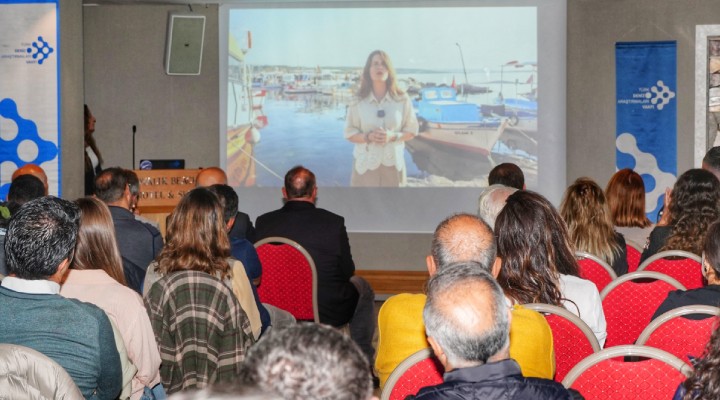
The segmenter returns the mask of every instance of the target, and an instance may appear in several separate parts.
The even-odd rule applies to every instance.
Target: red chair
[[[313,259],[305,249],[296,242],[286,238],[278,237],[269,237],[259,241],[255,245],[263,270],[261,283],[258,287],[258,294],[262,302],[273,305],[289,312],[298,320],[307,320],[319,322],[319,315],[317,297],[317,273]]]
[[[626,345],[610,348],[594,354],[583,360],[570,371],[562,383],[566,387],[578,390],[587,400],[602,399],[620,400],[625,399],[671,399],[679,383],[685,380],[692,370],[686,363],[671,354],[661,350],[643,346]],[[631,362],[622,362],[623,356],[636,356],[650,358],[643,361]]]
[[[626,239],[626,255],[628,267],[628,272],[635,272],[639,267],[643,249],[641,246],[634,242]]]
[[[443,382],[444,367],[442,365],[433,354],[431,348],[425,348],[411,355],[400,363],[393,371],[386,382],[381,394],[381,400],[403,400],[406,396],[416,394],[422,387],[438,385]]]
[[[690,356],[697,358],[701,356],[712,334],[718,325],[718,317],[720,313],[720,308],[703,305],[691,305],[674,309],[659,316],[643,330],[637,341],[637,345],[644,345],[664,350],[690,364]],[[709,317],[699,320],[690,319],[682,317],[690,314],[705,314]]]
[[[703,284],[702,266],[701,257],[689,252],[677,250],[668,250],[656,254],[648,258],[638,267],[638,271],[653,271],[663,273],[674,278],[684,285],[688,289],[702,288]]]
[[[602,291],[610,282],[617,278],[617,276],[613,269],[604,261],[596,256],[586,252],[576,251],[575,256],[578,261],[580,272],[580,277],[592,281],[597,287],[598,291]]]
[[[554,379],[559,382],[563,380],[567,373],[577,364],[586,357],[601,350],[600,346],[595,335],[583,320],[564,308],[551,305],[534,303],[535,304],[524,304],[523,307],[534,310],[544,315],[552,331],[556,370]]]
[[[677,290],[685,290],[684,286],[674,279],[662,273],[645,271],[639,271],[624,275],[610,283],[600,294],[607,325],[607,337],[604,348],[620,345],[633,344],[645,327],[649,324],[654,313],[670,291]]]

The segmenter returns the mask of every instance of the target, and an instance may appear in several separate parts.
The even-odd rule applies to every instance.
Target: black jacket
[[[444,383],[431,387],[422,388],[416,396],[409,396],[405,399],[441,400],[446,399],[459,399],[466,400],[479,399],[546,400],[582,399],[578,392],[566,390],[560,383],[551,380],[536,378],[523,378],[519,365],[512,358],[474,367],[462,368],[449,371],[444,374]]]

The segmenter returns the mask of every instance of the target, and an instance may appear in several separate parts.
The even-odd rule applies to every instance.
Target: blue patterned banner
[[[642,176],[646,189],[646,211],[652,222],[656,220],[657,213],[662,206],[665,188],[673,186],[677,173],[677,148],[676,41],[665,42],[629,42],[616,44],[616,165],[617,169],[630,168]]]
[[[11,175],[20,166],[31,163],[40,165],[48,175],[49,194],[60,195],[59,153],[60,131],[59,106],[59,65],[58,4],[56,0],[0,0],[0,86],[0,199],[5,199],[9,186]]]

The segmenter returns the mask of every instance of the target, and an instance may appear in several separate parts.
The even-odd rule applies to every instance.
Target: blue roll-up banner
[[[657,213],[662,208],[665,189],[673,186],[677,173],[677,148],[676,41],[664,41],[660,42],[628,42],[616,44],[616,117],[616,169],[631,168],[642,176],[646,190],[646,212],[651,221],[656,222]]]
[[[60,196],[59,159],[60,127],[59,108],[59,61],[58,2],[38,0],[0,0],[0,199],[6,198],[12,174],[17,168],[29,163],[40,165],[46,171],[49,193]]]

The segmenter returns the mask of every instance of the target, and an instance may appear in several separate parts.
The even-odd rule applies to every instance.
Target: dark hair
[[[225,224],[237,215],[239,201],[238,196],[234,189],[228,185],[222,184],[215,184],[208,187],[210,191],[217,195],[223,207],[223,217]]]
[[[59,265],[65,259],[72,260],[72,255],[75,247],[79,226],[80,212],[78,207],[74,203],[51,196],[45,196],[25,203],[10,220],[5,239],[5,253],[8,270],[11,274],[15,274],[18,278],[31,280],[46,279],[56,273]]]
[[[427,291],[427,300],[424,307],[423,316],[427,335],[435,339],[447,356],[451,365],[460,365],[468,362],[482,364],[505,348],[509,340],[509,328],[508,307],[502,290],[490,273],[482,269],[477,263],[471,262],[450,264],[429,279]],[[487,317],[490,326],[481,326]],[[459,318],[459,314],[469,318]],[[477,296],[484,297],[482,302]],[[462,313],[453,312],[461,309]]]
[[[682,385],[687,390],[682,400],[715,400],[720,398],[720,367],[720,326],[717,326],[706,346],[702,358],[696,360],[693,372]]]
[[[651,222],[647,217],[645,211],[645,187],[641,176],[629,168],[625,168],[616,172],[609,181],[606,187],[605,192],[613,223],[615,226],[626,227],[636,227],[645,228],[650,226]]]
[[[127,286],[119,250],[117,246],[117,242],[111,214],[107,206],[98,199],[91,197],[86,197],[75,200],[81,212],[80,225],[74,257],[71,269],[84,270],[98,269],[103,270],[111,277],[121,284]]]
[[[360,87],[357,94],[358,98],[363,99],[367,97],[371,94],[373,86],[370,70],[374,56],[379,55],[388,70],[388,77],[386,81],[387,92],[392,98],[399,99],[406,94],[397,86],[397,78],[395,69],[389,56],[387,53],[381,50],[375,50],[368,55],[361,78]]]
[[[8,202],[7,206],[11,213],[11,215],[15,213],[20,206],[31,200],[45,196],[45,187],[42,181],[38,178],[29,174],[21,175],[14,179],[11,183],[7,197]]]
[[[708,150],[702,161],[702,163],[710,168],[715,171],[720,172],[720,146],[715,146]]]
[[[501,163],[493,168],[488,175],[488,181],[489,185],[500,184],[520,190],[524,189],[524,175],[520,167],[512,163]]]
[[[121,199],[128,184],[128,176],[125,170],[119,167],[112,167],[104,170],[95,178],[95,196],[105,203],[111,203]]]
[[[97,146],[93,135],[89,130],[89,124],[92,114],[86,103],[84,106],[84,138],[85,146],[89,146],[98,158],[98,161],[100,165],[104,162],[101,154]],[[85,171],[92,171],[93,167],[92,162],[86,152],[84,152],[85,164]]]
[[[490,271],[494,262],[496,254],[496,246],[494,236],[491,227],[475,215],[464,213],[459,213],[451,216],[442,221],[437,227],[433,236],[431,251],[432,256],[439,270],[455,262],[465,262],[472,261],[481,265],[486,271]]]
[[[157,271],[162,274],[185,270],[201,271],[223,279],[230,276],[230,267],[226,259],[230,256],[230,244],[222,217],[223,211],[218,197],[206,188],[200,187],[192,190],[184,195],[170,216],[167,229],[166,243],[157,259],[158,264]]]
[[[531,191],[518,191],[508,197],[505,206],[498,216],[495,225],[496,238],[498,249],[498,256],[502,258],[502,266],[497,280],[507,296],[522,304],[527,303],[545,303],[562,307],[562,296],[559,283],[559,274],[579,276],[579,269],[565,223],[550,202],[541,195]]]
[[[284,185],[288,199],[311,197],[316,185],[315,175],[311,171],[300,165],[295,167],[294,167],[286,173],[284,180]]]
[[[720,217],[720,182],[711,172],[701,169],[691,169],[680,175],[673,188],[669,207],[671,232],[661,250],[683,250],[700,255],[702,250],[702,243],[709,225]]]
[[[716,276],[720,279],[720,221],[716,221],[708,227],[703,243],[703,254],[705,259],[715,272]],[[702,268],[704,268],[703,264]]]

